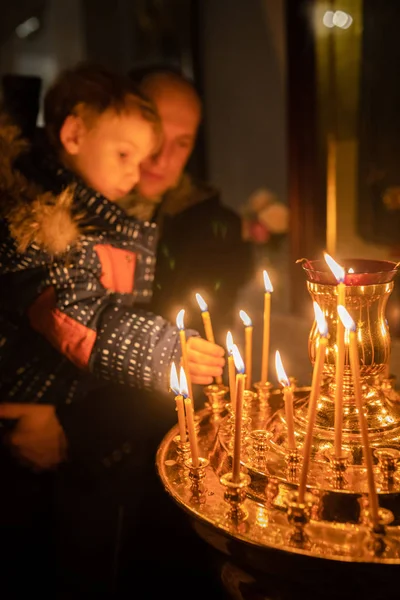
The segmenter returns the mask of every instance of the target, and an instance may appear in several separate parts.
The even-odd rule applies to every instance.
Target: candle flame
[[[325,252],[324,255],[325,260],[337,280],[338,283],[343,283],[345,278],[345,272],[344,268],[335,261],[334,260],[330,255]]]
[[[241,309],[239,313],[241,320],[242,318],[243,324],[247,327],[253,326],[252,325],[252,321],[248,314],[244,311],[242,310]]]
[[[184,330],[184,316],[185,310],[183,309],[181,309],[178,314],[176,318],[176,324],[179,330]]]
[[[322,310],[316,301],[313,302],[314,307],[315,319],[317,323],[319,331],[321,336],[326,336],[328,332],[328,328],[326,320],[324,314]]]
[[[264,270],[263,273],[264,282],[265,290],[268,294],[269,293],[273,292],[273,287],[270,279],[268,274],[266,270]]]
[[[186,374],[184,369],[181,365],[180,370],[180,378],[179,391],[181,395],[185,398],[187,398],[189,394]]]
[[[179,395],[180,391],[179,390],[179,384],[177,371],[175,363],[173,362],[171,366],[170,379],[170,387],[173,392],[177,395]]]
[[[208,305],[199,293],[196,293],[196,299],[200,308],[201,311],[204,312],[208,311]]]
[[[278,380],[281,384],[282,386],[286,387],[290,387],[290,382],[287,376],[283,366],[279,350],[277,350],[275,354],[275,363]]]
[[[226,341],[226,346],[229,354],[232,355],[233,345],[233,337],[231,332],[229,331],[227,332]]]
[[[236,369],[240,374],[244,374],[245,370],[245,367],[244,362],[241,356],[238,348],[236,344],[233,344],[232,349],[232,356],[233,356]]]
[[[338,305],[337,309],[338,311],[339,316],[344,326],[347,330],[356,331],[356,325],[354,321],[346,309],[343,305]]]

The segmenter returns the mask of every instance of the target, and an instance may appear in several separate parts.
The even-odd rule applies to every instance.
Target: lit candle
[[[268,379],[269,352],[270,338],[270,318],[271,296],[273,289],[270,279],[266,270],[264,270],[263,273],[265,290],[264,297],[263,331],[262,361],[261,372],[261,383],[266,383]]]
[[[281,357],[279,352],[277,349],[275,356],[275,363],[278,380],[283,387],[283,391],[285,407],[285,412],[287,425],[288,443],[288,450],[295,450],[296,446],[295,442],[294,427],[293,400],[293,389],[283,367]]]
[[[252,343],[253,331],[252,320],[244,310],[240,310],[240,317],[245,327],[245,359],[246,381],[246,386],[250,391],[252,384]]]
[[[184,404],[184,400],[183,396],[180,392],[180,386],[178,381],[178,377],[176,367],[174,362],[171,366],[170,381],[170,387],[172,391],[176,394],[175,398],[177,414],[178,414],[178,420],[180,440],[183,444],[187,441],[186,426]]]
[[[234,360],[232,352],[233,348],[233,339],[232,335],[230,331],[228,331],[226,339],[226,344],[228,355],[228,368],[229,384],[231,405],[233,410],[235,410],[236,396],[236,373]]]
[[[237,346],[233,344],[232,352],[237,373],[236,378],[236,401],[235,420],[234,443],[232,469],[232,483],[240,483],[241,442],[242,434],[242,419],[243,397],[245,386],[245,370],[243,361]]]
[[[356,326],[352,318],[344,306],[338,306],[339,315],[348,333],[349,339],[349,351],[350,363],[353,381],[354,393],[358,415],[367,473],[367,477],[369,496],[369,502],[372,520],[374,525],[377,525],[379,521],[379,504],[375,484],[373,465],[372,453],[370,449],[368,433],[368,427],[364,412],[364,406],[361,387],[359,357]]]
[[[184,398],[186,417],[186,422],[189,439],[191,454],[192,463],[193,467],[199,467],[199,457],[198,444],[194,420],[194,411],[192,399],[188,395],[188,384],[185,371],[181,366],[180,375],[180,392]]]
[[[212,343],[215,343],[215,341],[211,319],[211,318],[207,304],[199,293],[196,293],[196,299],[201,311],[202,319],[206,337],[207,340]],[[222,377],[218,375],[215,379],[218,384],[222,384]]]
[[[342,440],[343,418],[343,381],[345,361],[345,349],[344,326],[338,314],[337,319],[336,352],[335,379],[335,416],[334,431],[335,435],[334,439],[335,457],[340,458],[342,454]],[[337,289],[337,306],[341,305],[345,306],[346,300],[345,270],[326,253],[324,253],[325,259],[338,282]]]
[[[182,363],[186,376],[189,394],[190,398],[193,398],[192,386],[189,371],[187,351],[186,334],[184,324],[184,316],[185,310],[183,309],[179,311],[176,320],[176,324],[179,331],[180,343],[181,343]]]
[[[323,370],[327,344],[327,336],[328,332],[327,325],[324,315],[318,304],[314,302],[314,308],[315,316],[320,334],[313,371],[311,390],[309,400],[307,429],[303,452],[303,461],[299,487],[298,502],[304,504],[307,478],[312,448],[312,438],[316,418],[317,404],[320,391]]]

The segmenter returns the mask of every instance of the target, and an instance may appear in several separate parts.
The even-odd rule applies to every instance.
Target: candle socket
[[[395,480],[395,474],[397,470],[397,467],[400,456],[400,451],[395,449],[389,448],[377,448],[374,450],[374,454],[378,461],[379,467],[382,479],[382,485],[383,491],[390,491],[393,487]]]
[[[268,403],[270,397],[273,389],[273,384],[269,382],[263,382],[259,381],[254,383],[254,389],[255,387],[257,397],[260,403],[263,404]]]
[[[207,398],[206,406],[209,408],[214,415],[219,415],[223,413],[226,409],[227,400],[226,398],[229,388],[222,384],[212,384],[204,387],[204,392]]]
[[[303,549],[309,549],[311,545],[309,537],[305,531],[305,527],[309,523],[311,514],[312,503],[310,494],[305,494],[305,502],[298,502],[298,493],[296,492],[291,495],[287,503],[287,516],[289,524],[292,526],[292,530],[289,534],[288,541],[290,545]]]
[[[190,445],[189,441],[183,442],[181,442],[181,439],[179,433],[174,439],[177,449],[177,463],[184,465],[190,457]]]
[[[297,474],[298,470],[301,460],[301,456],[299,451],[296,447],[296,449],[289,449],[286,454],[287,468],[287,473],[289,481],[293,482],[297,478]]]
[[[262,469],[266,469],[267,460],[266,455],[268,448],[269,441],[271,437],[271,433],[266,430],[253,430],[250,434],[251,441],[252,445],[253,457],[253,461],[256,466]]]
[[[248,516],[248,511],[242,506],[246,498],[246,489],[251,481],[251,477],[244,473],[240,473],[240,481],[236,483],[232,481],[233,475],[230,471],[220,478],[220,483],[225,487],[224,496],[224,500],[229,506],[227,517],[231,520],[236,523],[246,520]]]
[[[199,466],[194,466],[191,457],[185,462],[185,466],[189,471],[190,488],[193,496],[193,500],[197,502],[204,502],[206,489],[205,485],[204,480],[206,473],[206,469],[209,464],[209,460],[203,457],[199,457]]]
[[[257,394],[251,390],[245,389],[243,392],[243,397],[242,412],[244,416],[248,415],[251,412],[253,403],[257,398]]]
[[[371,555],[378,558],[385,556],[386,558],[398,556],[400,546],[398,541],[391,538],[387,531],[387,525],[391,523],[394,519],[393,513],[390,510],[379,508],[379,521],[374,523],[371,519],[367,508],[366,515],[367,524],[370,528],[366,539],[364,545],[366,552]]]
[[[347,480],[345,476],[346,471],[349,464],[351,453],[342,450],[342,454],[339,456],[337,456],[334,448],[328,450],[325,454],[329,461],[332,473],[332,484],[335,489],[343,489],[347,483]]]

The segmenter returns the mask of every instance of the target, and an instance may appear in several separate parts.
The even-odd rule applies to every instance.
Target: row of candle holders
[[[258,402],[258,408],[267,405],[274,388],[271,384],[257,384],[253,385],[257,391],[246,390],[244,394],[242,430],[243,441],[246,445],[252,466],[268,474],[267,455],[270,448],[271,434],[267,429],[258,429],[252,430],[251,407],[254,402]],[[308,550],[312,546],[305,526],[320,513],[318,488],[305,494],[303,503],[298,501],[298,490],[293,490],[286,498],[287,521],[291,528],[287,542],[291,546]],[[393,541],[387,533],[387,525],[393,521],[393,514],[388,509],[379,508],[379,523],[371,522],[368,497],[361,494],[359,523],[367,527],[370,534],[366,541],[369,553],[376,557],[399,555],[398,541]],[[199,504],[206,502],[207,494],[206,481],[206,473],[211,464],[208,458],[199,457],[199,464],[195,467],[192,462],[189,442],[182,443],[178,434],[174,439],[177,451],[177,462],[183,472],[183,479],[187,480],[192,496],[192,502]],[[219,480],[224,490],[224,500],[227,504],[226,517],[234,524],[244,523],[248,517],[245,502],[252,477],[242,470],[238,481],[234,482],[232,472],[224,473]],[[233,450],[233,436],[235,415],[231,405],[227,398],[228,388],[221,384],[214,384],[205,388],[209,413],[219,424],[220,433],[226,437],[229,452]],[[395,483],[400,451],[394,448],[374,448],[374,454],[380,477],[380,489],[384,492],[392,490]],[[334,490],[346,491],[347,487],[346,473],[350,463],[351,453],[344,451],[341,457],[336,456],[333,449],[328,449],[323,458],[331,469],[331,485]],[[295,486],[298,481],[298,475],[302,462],[302,448],[298,447],[294,450],[285,449],[286,473],[286,480]],[[266,508],[272,510],[279,491],[279,480],[273,476],[269,476],[265,489]],[[200,429],[200,421],[196,419],[197,434]]]

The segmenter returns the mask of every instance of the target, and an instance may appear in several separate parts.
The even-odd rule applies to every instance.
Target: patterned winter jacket
[[[55,404],[73,403],[106,380],[138,388],[168,390],[169,364],[180,359],[179,337],[176,327],[162,318],[142,309],[135,309],[135,302],[150,299],[155,257],[156,229],[154,224],[138,222],[51,160],[44,160],[30,152],[24,155],[24,142],[19,139],[17,129],[5,123],[0,123],[0,401],[39,402]]]

